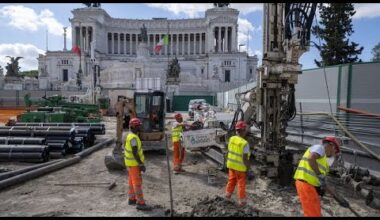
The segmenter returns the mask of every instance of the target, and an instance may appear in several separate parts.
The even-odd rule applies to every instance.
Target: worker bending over
[[[183,117],[180,113],[176,113],[175,116],[176,122],[173,123],[172,132],[173,153],[173,161],[174,173],[177,174],[181,172],[185,172],[186,171],[182,168],[182,164],[184,159],[185,154],[185,150],[183,146],[182,145],[181,136],[184,129],[186,129],[186,125],[183,121]]]
[[[322,145],[318,144],[312,146],[307,149],[300,161],[297,169],[294,176],[297,193],[301,203],[305,217],[321,217],[321,208],[319,195],[323,196],[326,190],[326,185],[325,178],[329,171],[329,169],[332,164],[334,160],[334,156],[340,151],[340,143],[337,138],[330,136],[326,136],[322,141]]]
[[[141,172],[145,172],[146,169],[144,163],[144,156],[142,147],[142,143],[138,135],[139,135],[140,130],[142,123],[138,118],[132,118],[129,123],[130,128],[130,132],[128,134],[126,138],[125,147],[125,164],[127,168],[128,174],[128,182],[129,186],[128,195],[129,198],[128,203],[129,205],[133,205],[137,203],[136,209],[141,210],[147,210],[145,211],[151,210],[151,207],[145,204],[143,197],[142,186],[142,181]]]
[[[225,198],[230,199],[237,183],[238,187],[238,191],[239,205],[241,207],[246,205],[246,190],[245,192],[246,184],[246,174],[250,167],[249,159],[250,155],[250,148],[248,143],[245,139],[247,132],[247,124],[243,121],[238,121],[235,126],[236,131],[237,135],[230,137],[228,145],[227,167],[229,170],[228,182],[227,185]]]

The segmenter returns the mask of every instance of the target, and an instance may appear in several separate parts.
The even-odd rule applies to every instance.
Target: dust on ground
[[[142,174],[144,198],[148,204],[155,208],[148,212],[139,211],[133,206],[127,204],[128,198],[127,191],[128,187],[126,171],[108,171],[104,164],[104,156],[112,152],[113,144],[97,151],[73,165],[26,182],[0,191],[0,216],[137,216],[167,216],[170,211],[169,186],[166,156],[155,152],[145,152],[146,172]],[[225,209],[225,215],[232,215],[237,209],[234,205],[236,201],[236,188],[231,202],[226,202],[222,199],[227,181],[227,174],[221,171],[217,173],[215,184],[209,186],[207,170],[216,166],[201,154],[186,152],[184,168],[187,173],[175,175],[171,172],[174,214],[180,216],[187,216],[192,215],[207,216],[205,210],[216,208],[214,213],[219,212],[222,217],[224,211],[218,212]],[[246,186],[248,205],[241,212],[261,216],[304,216],[294,187],[280,188],[269,179],[256,177],[253,181],[249,181]],[[331,196],[323,196],[322,201],[322,216],[355,216],[347,209],[339,206]],[[380,216],[380,211],[366,206],[364,200],[347,197],[353,209],[363,216]],[[118,185],[110,191],[107,185],[94,187],[86,186],[63,186],[54,184],[69,183],[98,182],[114,182]],[[115,118],[105,118],[107,131],[106,135],[98,136],[98,141],[111,137],[115,137]],[[170,166],[172,166],[172,159],[170,150]]]

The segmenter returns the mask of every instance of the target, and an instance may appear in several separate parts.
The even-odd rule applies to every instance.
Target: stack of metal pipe
[[[24,145],[4,144],[0,144],[0,161],[13,161],[34,162],[45,162],[49,160],[49,153],[48,146],[44,145]]]
[[[59,158],[64,157],[68,152],[76,153],[80,152],[84,149],[93,145],[95,141],[95,135],[105,134],[105,125],[100,123],[17,123],[11,126],[0,126],[0,144],[7,145],[16,145],[12,147],[21,147],[33,144],[34,145],[47,146],[48,155],[52,158]],[[14,148],[3,148],[4,159],[8,158],[4,153],[9,153]],[[15,160],[27,159],[27,155],[22,157],[13,155],[15,156],[11,157]],[[32,160],[29,161],[35,161],[33,156]],[[9,152],[5,152],[8,149],[9,149]]]

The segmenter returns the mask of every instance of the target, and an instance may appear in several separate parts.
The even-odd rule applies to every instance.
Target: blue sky
[[[21,70],[37,69],[37,60],[38,54],[43,54],[46,50],[46,34],[48,29],[48,50],[63,50],[63,27],[69,27],[67,47],[71,50],[71,32],[69,18],[72,18],[71,10],[85,6],[79,3],[61,4],[29,3],[31,4],[0,4],[0,26],[1,30],[0,39],[0,66],[4,67],[8,60],[5,56],[22,56],[25,58],[20,61]],[[166,17],[170,19],[191,18],[204,17],[204,13],[207,8],[213,7],[212,3],[185,4],[169,3],[148,4],[144,3],[131,4],[129,3],[109,3],[100,5],[111,17],[118,18],[145,19],[150,19],[153,17]],[[357,12],[353,19],[353,28],[355,32],[349,39],[364,47],[362,54],[358,57],[365,61],[370,61],[372,48],[380,41],[380,3],[374,3],[372,4],[354,4]],[[240,10],[239,19],[239,31],[238,40],[240,44],[249,45],[248,51],[251,55],[256,54],[261,61],[262,54],[262,4],[246,3],[233,3],[229,6]],[[311,50],[303,55],[300,61],[304,69],[312,68],[316,67],[313,60],[319,59],[319,55],[315,48],[311,47]],[[241,51],[247,50],[247,46],[242,46]],[[311,37],[314,42],[319,43],[315,37]]]

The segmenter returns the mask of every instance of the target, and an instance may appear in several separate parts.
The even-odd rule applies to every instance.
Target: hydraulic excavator
[[[142,123],[142,129],[139,135],[143,146],[143,151],[156,150],[160,152],[165,152],[165,134],[164,130],[165,108],[165,94],[161,91],[150,91],[148,92],[135,92],[133,98],[123,96],[119,96],[115,107],[116,111],[116,138],[117,136],[116,144],[111,155],[105,156],[105,164],[108,169],[115,170],[125,169],[123,147],[123,134],[124,128],[129,128],[129,119],[135,117],[139,118]]]

